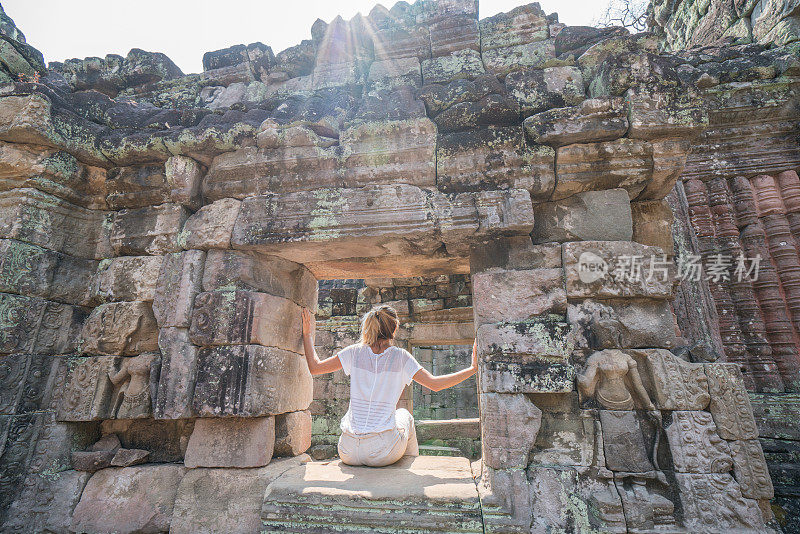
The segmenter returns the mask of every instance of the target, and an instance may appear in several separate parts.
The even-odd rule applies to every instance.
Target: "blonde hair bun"
[[[390,340],[394,338],[394,333],[399,323],[398,314],[390,305],[380,305],[367,312],[362,319],[361,326],[361,343],[368,345],[372,345],[380,340]]]

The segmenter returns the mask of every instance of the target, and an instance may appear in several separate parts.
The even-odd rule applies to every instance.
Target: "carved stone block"
[[[575,107],[549,109],[526,118],[524,124],[527,137],[536,143],[544,144],[556,147],[578,143],[588,143],[618,139],[624,135],[628,127],[628,121],[624,111],[621,97],[587,99]],[[531,90],[529,86],[523,86],[515,91],[523,97]],[[506,80],[506,85],[520,76],[513,72]]]
[[[154,297],[155,287],[162,261],[162,256],[124,256],[102,261],[99,266],[92,282],[92,298],[99,302],[120,301],[152,301]]]
[[[5,416],[0,416],[0,471],[3,475],[0,479],[0,516],[4,517],[25,478],[29,465],[29,459],[39,430],[45,415],[30,413],[21,415]]]
[[[40,298],[0,293],[0,353],[15,353],[64,354],[74,351],[77,347],[80,329],[87,314],[86,308],[44,300]]]
[[[443,243],[450,254],[466,257],[478,242],[483,246],[486,240],[502,236],[528,235],[533,227],[533,214],[530,193],[523,189],[468,192],[453,195],[434,195],[432,199],[433,210],[441,233]]]
[[[195,345],[204,346],[235,344],[258,344],[302,353],[301,326],[301,308],[290,300],[264,293],[241,291],[214,291],[200,293],[195,299],[191,326],[189,331],[190,339]]]
[[[629,137],[637,139],[672,138],[691,138],[700,133],[708,123],[708,112],[687,94],[682,95],[666,90],[655,91],[644,88],[630,89],[626,94],[626,101],[630,123]]]
[[[3,527],[14,532],[44,532],[65,533],[69,532],[73,509],[79,501],[82,492],[90,476],[90,473],[68,470],[48,476],[37,473],[31,473],[25,478],[19,495],[9,510]]]
[[[274,256],[269,256],[252,251],[230,250],[208,250],[203,275],[203,291],[209,291],[227,289],[237,289],[262,292],[291,300],[301,306],[315,310],[317,305],[317,281],[308,269],[303,265]]]
[[[549,23],[544,12],[538,5],[530,4],[525,6],[521,6],[507,13],[502,13],[480,20],[481,48],[483,50],[513,46],[546,39],[549,37]]]
[[[306,410],[277,415],[275,419],[275,437],[274,456],[296,456],[305,452],[311,446],[312,430],[312,420],[310,410]]]
[[[24,374],[20,377],[18,372],[12,370],[9,377],[3,379],[8,388],[3,391],[15,391],[15,386],[19,387],[16,397],[16,413],[21,414],[52,409],[54,388],[58,386],[61,379],[60,374],[63,362],[61,357],[44,354],[12,354],[1,358],[0,362],[10,361],[23,369]],[[19,384],[10,384],[14,377],[22,379]]]
[[[157,255],[179,251],[178,234],[189,215],[189,211],[182,205],[170,203],[166,203],[155,206],[151,206],[135,209],[124,209],[119,211],[114,221],[111,236],[111,243],[116,254],[120,256],[129,255]]]
[[[566,360],[570,351],[569,329],[565,323],[538,320],[529,322],[489,324],[481,326],[477,333],[481,390],[485,392],[510,393],[558,392],[573,391],[575,370]]]
[[[457,192],[474,190],[476,183],[486,184],[495,189],[507,188],[526,189],[535,199],[547,199],[555,186],[554,163],[555,154],[551,148],[541,146],[531,147],[526,144],[522,130],[518,125],[507,127],[491,127],[447,134],[439,136],[437,146],[437,185],[443,192]]]
[[[453,53],[447,56],[430,58],[423,60],[421,64],[423,79],[424,83],[446,83],[453,80],[460,79],[473,79],[486,73],[480,54],[474,50],[461,50]]]
[[[83,326],[81,334],[82,343],[81,350],[90,354],[127,355],[133,355],[158,350],[157,339],[158,329],[151,305],[144,302],[116,302],[101,305],[93,309]]]
[[[521,67],[528,67],[535,68],[544,66],[547,62],[555,58],[555,47],[552,39],[518,45],[492,49],[483,52],[482,57],[487,71],[499,74],[503,74]]]
[[[480,387],[482,392],[507,393],[562,393],[573,391],[574,387],[575,369],[570,363],[545,358],[528,358],[522,362],[493,360],[479,363]]]
[[[636,200],[661,200],[674,188],[676,181],[685,168],[687,157],[692,148],[692,144],[689,139],[678,139],[671,138],[652,141],[653,155],[653,171],[651,179]]]
[[[203,467],[223,467],[244,468],[261,467],[267,465],[272,458],[275,441],[275,417],[244,418],[227,417],[225,418],[203,418],[197,419],[187,447],[184,463],[188,468]]]
[[[388,251],[384,243],[392,241],[397,250],[411,250],[410,246],[421,246],[432,252],[437,246],[429,242],[434,225],[426,196],[421,189],[406,185],[390,186],[371,186],[359,189],[321,189],[310,195],[306,192],[248,198],[244,200],[235,225],[231,241],[235,248],[257,248],[265,252],[275,252],[288,259],[296,261],[318,261],[359,256],[365,257],[385,255]],[[403,227],[388,224],[390,220],[396,222],[402,213]],[[345,210],[350,204],[365,207],[360,210]],[[302,243],[303,247],[296,247],[294,243]],[[348,228],[347,232],[340,231],[344,227]]]
[[[534,243],[604,240],[615,241],[628,241],[632,239],[632,224],[631,205],[627,192],[623,189],[611,189],[600,191],[589,191],[574,195],[558,202],[548,202],[537,205],[534,210],[534,228],[531,234]]]
[[[107,218],[108,212],[83,208],[34,189],[23,188],[0,192],[0,237],[15,239],[38,245],[48,249],[83,258],[101,258],[111,256]]]
[[[308,128],[302,126],[286,128],[273,127],[261,129],[258,135],[258,147],[250,146],[234,151],[223,153],[215,157],[203,182],[203,196],[213,202],[223,198],[243,199],[252,196],[275,192],[306,191],[310,189],[335,187],[339,184],[337,150],[329,139],[322,138]]]
[[[483,453],[482,457],[485,464],[496,469],[521,468],[527,466],[529,453],[533,449],[541,422],[542,412],[523,394],[514,394],[479,393],[480,409],[482,416],[481,426]]]
[[[0,243],[0,291],[44,298],[74,304],[84,304],[88,302],[90,280],[95,271],[98,262],[94,260],[79,258],[12,239],[2,239]]]
[[[100,430],[103,436],[114,435],[118,436],[123,448],[146,450],[150,453],[149,461],[157,463],[166,462],[182,462],[188,442],[194,426],[195,421],[189,419],[167,420],[143,419],[110,419],[102,421]]]
[[[651,247],[628,241],[582,241],[562,244],[564,268],[566,272],[566,286],[568,298],[613,298],[626,297],[671,298],[675,267],[671,262],[660,267],[667,269],[664,273],[650,268],[652,260],[655,267],[659,267],[658,262],[663,260],[663,251],[656,247]]]
[[[760,440],[737,440],[729,441],[733,462],[734,476],[739,484],[744,497],[754,499],[772,499],[774,495],[773,485],[764,455]]]
[[[30,355],[18,354],[0,356],[0,390],[3,394],[0,398],[0,415],[12,415],[16,414],[27,376],[28,367],[30,362]]]
[[[727,440],[746,439],[757,439],[758,433],[748,393],[745,388],[741,372],[737,364],[717,363],[705,364],[705,371],[708,378],[709,390],[711,398],[709,409],[718,429],[720,436]]]
[[[216,417],[229,415],[250,416],[272,415],[307,409],[312,401],[312,380],[304,357],[296,353],[276,348],[257,345],[230,345],[201,349],[198,355],[198,370],[193,403],[194,411],[201,417]]]
[[[197,250],[191,250],[182,252],[165,255],[157,280],[153,303],[153,312],[160,328],[175,327],[188,328],[190,324],[191,312],[195,298],[200,290],[205,256],[205,252]]]
[[[555,147],[583,141],[594,141],[606,138],[615,139],[623,135],[628,123],[619,133],[620,126],[613,124],[613,120],[602,120],[606,117],[585,119],[579,115],[583,111],[569,112],[577,108],[562,107],[580,104],[585,99],[584,79],[580,69],[574,66],[563,65],[538,69],[519,69],[509,73],[505,78],[504,83],[510,97],[517,102],[522,118],[536,113],[534,120],[523,122],[528,137],[536,143]],[[541,127],[543,121],[547,121],[552,130]],[[570,122],[570,127],[564,128],[565,116]]]
[[[488,236],[524,234],[530,232],[533,222],[530,195],[527,191],[519,189],[446,195],[404,184],[366,186],[361,188],[316,190],[312,195],[305,192],[250,197],[244,200],[235,225],[231,242],[234,248],[257,250],[307,264],[355,258],[369,258],[385,256],[403,257],[403,263],[423,255],[428,262],[435,251],[445,244],[449,252],[467,257],[470,244]],[[346,207],[358,205],[363,209],[355,210]],[[401,217],[404,225],[395,224]]]
[[[676,333],[678,330],[675,316],[672,312],[669,301],[650,299],[623,299],[587,299],[570,302],[567,307],[567,317],[575,337],[576,347],[600,349],[611,348],[626,348],[675,347],[678,342]]]
[[[690,363],[680,359],[667,350],[661,349],[651,349],[640,351],[632,351],[634,355],[640,354],[644,356],[644,366],[648,372],[645,382],[652,385],[653,399],[658,408],[664,410],[702,410],[706,408],[709,402],[708,383],[704,369],[703,364]]]
[[[430,56],[430,35],[429,28],[423,25],[419,26],[414,24],[404,25],[397,24],[386,27],[380,27],[375,30],[375,39],[386,44],[375,49],[376,60],[416,57],[421,60]]]
[[[675,508],[674,503],[655,490],[656,484],[652,483],[648,484],[648,480],[636,477],[615,477],[615,485],[621,499],[627,531],[640,532],[677,529],[674,514]]]
[[[631,203],[631,208],[633,227],[633,241],[647,245],[660,247],[667,255],[674,255],[674,243],[672,233],[672,227],[675,217],[669,205],[663,199],[653,201],[639,201]]]
[[[169,202],[169,191],[163,165],[142,165],[140,166],[114,167],[110,170],[105,183],[108,193],[106,199],[110,208],[117,210],[124,208],[137,208]]]
[[[654,412],[655,408],[649,395],[643,385],[638,363],[627,351],[616,349],[605,349],[593,353],[587,358],[585,369],[577,378],[577,385],[583,399],[600,407],[610,410],[626,410],[640,409]]]
[[[602,431],[603,447],[606,464],[609,470],[632,473],[643,473],[654,470],[654,466],[651,460],[651,444],[645,442],[645,435],[642,428],[642,424],[636,412],[627,410],[599,410]]]
[[[525,362],[526,357],[546,357],[556,360],[565,361],[570,355],[572,348],[572,342],[569,325],[556,316],[552,318],[540,318],[517,322],[484,324],[479,327],[477,334],[479,356],[484,360],[509,361]]]
[[[666,426],[665,430],[670,447],[673,465],[676,472],[685,473],[727,473],[733,466],[728,443],[719,437],[717,427],[708,412],[700,411],[673,411],[672,416],[672,422]]]
[[[473,474],[476,480],[486,532],[527,532],[531,521],[532,513],[532,494],[531,485],[524,469],[495,469],[477,461],[479,472],[475,474],[475,464],[473,464]]]
[[[166,161],[165,166],[166,181],[169,189],[169,197],[171,201],[195,210],[200,206],[200,188],[203,176],[203,170],[200,164],[196,161],[185,156],[172,156]]]
[[[537,245],[533,245],[529,236],[512,236],[503,238],[494,239],[480,247],[472,250],[470,256],[470,270],[472,274],[495,268],[506,269],[553,269],[562,267],[561,254],[561,245],[557,243]]]
[[[114,373],[122,358],[110,356],[91,356],[65,359],[68,376],[58,396],[60,400],[57,410],[57,420],[62,421],[88,421],[106,419],[110,418],[111,404],[115,389],[109,377],[109,373]]]
[[[158,419],[175,419],[192,417],[192,400],[197,368],[197,354],[198,348],[189,341],[188,329],[182,328],[167,327],[160,329],[158,339],[159,348],[162,356],[162,361],[157,393],[153,410],[154,416]]]
[[[263,125],[258,137],[258,147],[247,147],[217,156],[212,163],[203,185],[206,198],[216,200],[227,197],[242,198],[274,192],[283,193],[318,190],[322,188],[340,187],[345,183],[354,188],[372,184],[387,184],[404,183],[419,186],[435,186],[435,173],[436,125],[425,114],[418,100],[418,117],[401,120],[363,122],[342,130],[338,141],[319,135],[305,126],[282,127]]]
[[[473,292],[473,306],[476,325],[506,321],[525,321],[540,315],[552,313],[565,313],[567,304],[562,269],[537,269],[533,270],[509,271],[489,271],[472,274]]]
[[[391,90],[402,86],[419,87],[422,85],[421,70],[421,65],[419,59],[414,57],[372,61],[367,78],[367,85],[370,91]]]
[[[262,468],[244,469],[190,469],[182,480],[177,493],[170,530],[174,534],[193,534],[199,531],[214,532],[259,532],[263,527],[260,516],[266,488],[275,479],[288,470],[298,465],[301,459],[275,459],[267,466]],[[207,490],[214,487],[214,491]]]
[[[7,190],[28,187],[52,194],[83,207],[91,208],[105,204],[102,194],[98,194],[96,183],[105,179],[105,169],[85,166],[67,151],[51,149],[29,144],[2,142],[0,148],[0,190]]]
[[[53,398],[53,388],[58,386],[61,365],[60,357],[54,357],[50,355],[28,354],[11,354],[0,356],[0,390],[3,394],[0,398],[0,416],[5,415],[23,414],[42,411],[50,408]]]
[[[215,249],[230,249],[230,240],[236,218],[239,212],[241,201],[229,198],[224,198],[202,207],[188,218],[178,237],[179,244],[186,249],[198,249],[202,250]]]
[[[700,474],[676,473],[675,478],[677,482],[679,497],[682,505],[684,526],[693,532],[719,532],[723,530],[763,530],[764,524],[761,513],[755,500],[744,498],[736,481],[728,473]]]
[[[557,164],[556,168],[557,184],[551,200],[560,200],[584,191],[624,188],[633,199],[642,192],[652,178],[653,172],[653,147],[650,142],[625,138],[601,143],[575,144],[559,148],[556,157]]]
[[[480,38],[477,19],[473,14],[449,14],[430,23],[431,35],[431,49],[433,57],[442,56],[466,49],[480,50]]]
[[[612,480],[608,479],[599,479],[587,474],[585,469],[573,466],[533,466],[528,470],[533,507],[531,534],[544,534],[555,531],[571,532],[576,524],[585,530],[614,533],[626,533],[622,502]],[[579,506],[572,506],[576,499],[589,504],[586,508]]]
[[[47,409],[48,411],[37,416],[40,422],[38,426],[34,446],[28,445],[28,453],[30,460],[26,470],[31,473],[40,473],[44,476],[68,468],[73,450],[80,450],[88,448],[96,439],[96,435],[93,429],[93,425],[89,425],[90,432],[80,425],[58,422],[54,408],[61,399],[57,394],[62,389],[58,386],[55,390],[51,404]]]
[[[185,466],[173,464],[152,464],[143,466],[104,469],[94,474],[89,480],[73,513],[71,530],[81,532],[165,532],[169,530],[177,488],[186,471]]]
[[[350,127],[341,132],[339,139],[342,150],[341,175],[346,177],[346,182],[354,186],[383,183],[407,183],[421,187],[430,187],[436,185],[436,125],[427,117],[414,119],[368,122]]]

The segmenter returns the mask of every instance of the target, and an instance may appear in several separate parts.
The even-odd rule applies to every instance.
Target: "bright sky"
[[[116,53],[123,56],[132,48],[165,53],[187,74],[202,72],[202,56],[205,52],[258,41],[271,46],[275,53],[309,38],[311,25],[318,17],[328,22],[340,14],[347,20],[359,12],[366,16],[378,0],[115,0],[0,0],[4,9],[25,35],[27,42],[43,52],[46,62]],[[546,13],[558,12],[560,21],[570,25],[591,25],[608,4],[603,0],[539,0]],[[480,0],[480,19],[525,4],[527,0]]]

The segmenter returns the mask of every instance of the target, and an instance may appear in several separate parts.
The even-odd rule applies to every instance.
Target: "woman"
[[[446,375],[434,376],[422,367],[409,352],[392,344],[399,327],[397,312],[389,305],[382,305],[366,313],[362,320],[360,342],[344,348],[335,355],[321,361],[317,356],[314,347],[315,318],[308,309],[302,309],[303,343],[307,363],[312,376],[342,370],[351,377],[349,407],[341,422],[342,434],[338,443],[338,453],[343,462],[350,465],[384,466],[392,464],[405,455],[417,456],[418,452],[413,416],[406,409],[395,409],[403,389],[413,380],[434,391],[445,389],[464,381],[477,371],[477,346],[473,344],[472,365],[468,368]]]

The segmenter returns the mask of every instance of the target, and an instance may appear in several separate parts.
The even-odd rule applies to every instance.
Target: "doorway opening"
[[[474,330],[470,277],[467,273],[417,277],[320,280],[319,285],[316,348],[320,357],[326,357],[357,341],[360,333],[360,320],[364,313],[378,304],[390,304],[398,313],[401,325],[395,344],[411,352],[421,365],[435,375],[449,373],[470,366]],[[480,430],[476,376],[441,392],[433,392],[415,383],[406,388],[398,404],[414,414],[421,455],[450,456],[463,456],[473,460],[480,457]],[[315,377],[314,398],[311,408],[313,419],[311,456],[317,460],[336,456],[340,420],[347,410],[349,398],[349,378],[341,371]]]

